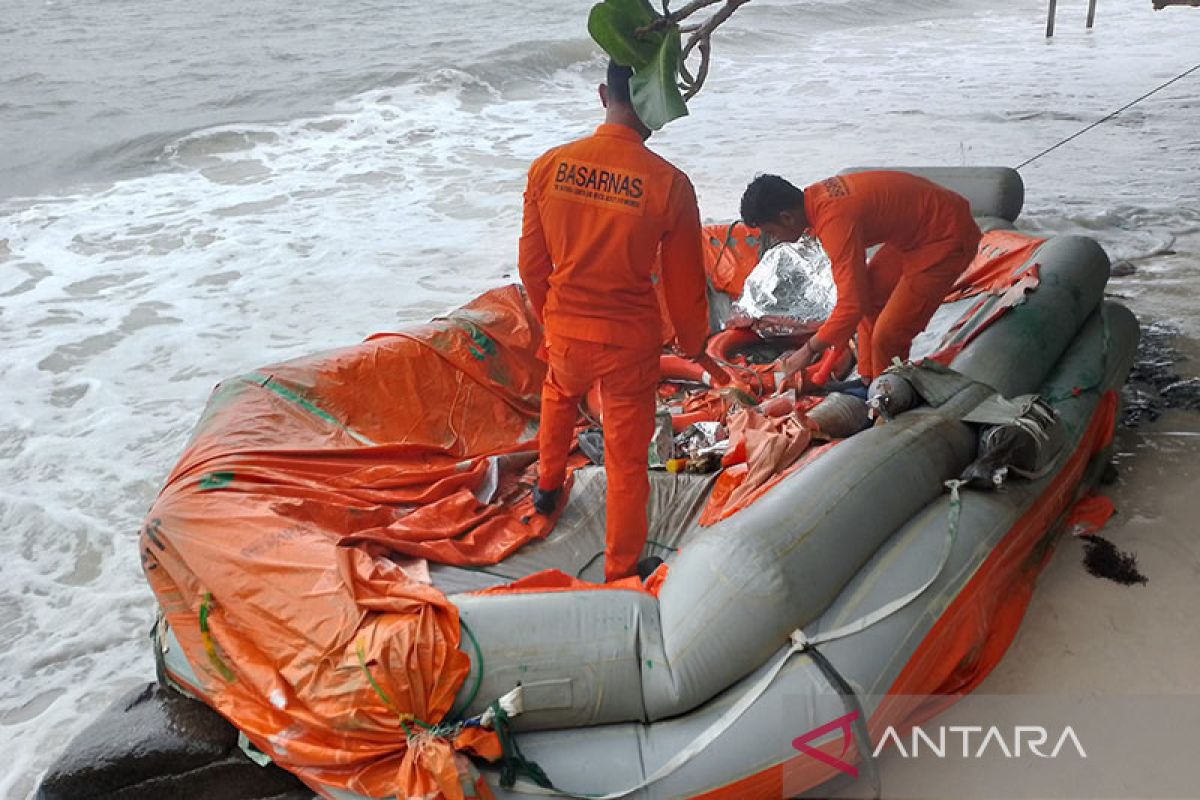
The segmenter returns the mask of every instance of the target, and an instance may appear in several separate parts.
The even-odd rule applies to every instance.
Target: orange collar
[[[596,128],[595,136],[610,136],[627,140],[642,144],[643,141],[639,133],[631,128],[624,125],[612,123],[603,123]]]

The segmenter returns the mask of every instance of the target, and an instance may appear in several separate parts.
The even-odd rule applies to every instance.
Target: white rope
[[[497,701],[504,712],[511,718],[522,714],[524,710],[523,699],[523,686],[517,686]],[[493,707],[491,705],[479,716],[479,724],[483,727],[492,728],[495,720],[495,712]]]

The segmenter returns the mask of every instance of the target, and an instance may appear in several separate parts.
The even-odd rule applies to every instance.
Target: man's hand
[[[801,348],[786,356],[781,361],[780,366],[784,374],[785,383],[799,385],[793,381],[793,377],[799,374],[815,360],[819,354],[813,351],[807,342]]]
[[[691,359],[705,370],[709,376],[711,384],[717,387],[729,385],[733,380],[732,376],[706,352],[702,352]]]

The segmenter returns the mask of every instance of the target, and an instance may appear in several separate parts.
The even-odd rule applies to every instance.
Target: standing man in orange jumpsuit
[[[651,271],[660,252],[666,303],[681,351],[699,361],[718,381],[727,377],[702,351],[709,331],[700,221],[693,187],[683,172],[643,146],[651,132],[638,117],[629,99],[630,69],[610,64],[606,84],[598,87],[606,118],[592,136],[549,150],[532,164],[524,197],[524,217],[519,249],[519,271],[533,308],[545,329],[548,369],[542,393],[539,478],[533,501],[539,513],[552,514],[559,500],[581,399],[595,382],[599,382],[602,403],[607,484],[605,574],[609,582],[634,574],[647,537],[648,451],[653,433],[663,327]]]
[[[777,175],[761,175],[749,184],[741,200],[741,217],[747,225],[758,227],[777,239],[794,242],[810,228],[830,258],[838,296],[831,315],[803,347],[784,360],[783,369],[789,377],[813,362],[826,348],[844,346],[857,327],[859,373],[867,384],[898,357],[906,360],[913,340],[923,329],[975,255],[981,234],[965,198],[924,178],[896,171],[870,171],[829,178],[802,190]],[[882,244],[868,265],[866,248]]]

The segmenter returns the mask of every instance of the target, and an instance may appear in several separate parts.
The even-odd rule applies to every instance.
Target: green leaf
[[[653,130],[661,129],[665,124],[688,113],[678,86],[678,73],[681,56],[681,34],[678,26],[640,35],[636,32],[662,18],[646,0],[604,0],[591,8],[588,20],[588,32],[613,60],[634,70],[631,85],[632,103],[642,121]]]
[[[637,36],[636,31],[649,25],[659,18],[647,0],[604,0],[591,8],[588,19],[588,32],[614,61],[621,65],[631,67],[636,71],[643,69],[653,61],[665,37],[661,31]]]
[[[680,91],[677,78],[681,55],[681,34],[678,26],[673,26],[666,34],[653,59],[642,69],[635,68],[635,73],[630,82],[632,103],[639,117],[646,126],[653,130],[659,130],[670,121],[689,114]]]

